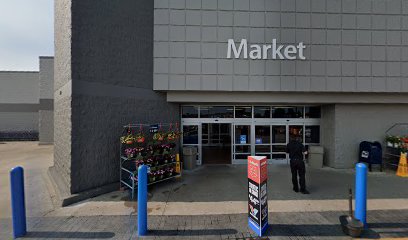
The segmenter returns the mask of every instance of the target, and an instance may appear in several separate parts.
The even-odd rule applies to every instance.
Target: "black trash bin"
[[[369,169],[371,172],[372,168],[372,164],[379,164],[380,166],[380,171],[382,171],[382,148],[381,143],[377,142],[379,141],[372,142],[366,141],[364,141],[360,143],[359,148],[359,162],[363,162],[368,164],[369,165]]]

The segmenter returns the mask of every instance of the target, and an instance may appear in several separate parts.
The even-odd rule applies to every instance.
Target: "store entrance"
[[[231,123],[202,123],[202,164],[231,164]]]

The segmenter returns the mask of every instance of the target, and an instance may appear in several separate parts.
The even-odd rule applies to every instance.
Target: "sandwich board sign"
[[[258,236],[262,236],[265,232],[268,227],[268,219],[267,184],[267,158],[264,156],[249,156],[248,159],[248,225]]]

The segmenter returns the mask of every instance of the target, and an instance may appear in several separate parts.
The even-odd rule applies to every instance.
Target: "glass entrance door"
[[[189,125],[183,125],[182,130],[183,128],[183,132],[182,145],[185,146],[191,146],[196,148],[198,153],[197,156],[197,164],[201,164],[201,150],[200,146],[201,130],[200,125],[196,124],[193,124]]]
[[[246,163],[248,156],[250,156],[253,151],[252,149],[251,142],[252,137],[251,134],[251,124],[242,123],[238,123],[234,125],[233,146],[233,163]]]
[[[197,164],[208,163],[221,163],[246,164],[248,155],[259,155],[268,157],[270,163],[288,163],[288,158],[286,152],[286,146],[291,137],[297,137],[307,146],[320,144],[320,119],[321,115],[319,106],[253,106],[247,105],[243,106],[239,105],[235,106],[229,105],[187,105],[182,107],[182,117],[181,121],[184,133],[182,146],[195,146],[198,150]],[[229,160],[227,163],[227,149],[229,145]],[[215,159],[214,154],[218,156]]]
[[[255,125],[255,155],[258,156],[265,156],[268,158],[266,159],[271,159],[271,126],[269,125]]]
[[[272,157],[271,159],[275,161],[283,161],[287,162],[286,146],[288,142],[287,137],[287,126],[286,124],[284,125],[272,125]]]
[[[291,141],[293,138],[293,140],[297,140],[303,143],[303,125],[288,125],[288,137],[287,142]]]
[[[288,162],[288,156],[286,153],[286,146],[290,141],[292,139],[297,139],[303,143],[303,132],[304,126],[302,125],[294,125],[286,124],[284,125],[272,125],[272,162],[276,162],[283,161]]]
[[[202,164],[231,164],[231,123],[202,123]]]

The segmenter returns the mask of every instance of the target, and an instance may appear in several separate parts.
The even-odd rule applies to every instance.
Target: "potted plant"
[[[390,135],[387,135],[385,139],[386,143],[388,147],[394,147],[394,137]]]
[[[402,153],[404,154],[408,152],[408,138],[406,135],[405,137],[401,137],[400,139],[400,143],[399,147],[401,152]]]
[[[164,156],[163,154],[163,158],[164,164],[170,163],[169,162],[169,160],[171,160],[170,156],[167,152]]]
[[[166,173],[165,173],[167,178],[171,177],[173,175],[174,169],[172,168],[168,168],[166,169]]]
[[[150,172],[149,175],[149,183],[151,183],[155,181],[156,179],[156,177],[155,172]]]
[[[152,145],[148,145],[146,148],[147,153],[151,155],[153,155],[154,151],[153,146]]]
[[[158,141],[163,141],[165,138],[165,134],[164,134],[161,132],[156,132],[153,136],[153,140]]]
[[[123,135],[120,139],[123,144],[125,144],[130,145],[134,143],[134,136],[130,133],[127,134],[129,135],[124,136]]]
[[[135,137],[135,141],[138,143],[144,143],[145,141],[145,137],[143,132],[139,132]]]
[[[136,153],[134,148],[127,148],[126,150],[125,148],[125,153],[128,158],[133,158],[135,156],[135,152]]]
[[[166,134],[167,140],[172,141],[177,139],[178,137],[175,131],[170,131]]]
[[[164,177],[164,175],[165,171],[163,170],[159,170],[158,173],[159,179],[163,179]]]
[[[155,162],[154,162],[152,157],[147,157],[146,161],[147,165],[151,166],[151,167],[155,165]]]
[[[141,153],[142,152],[138,152],[136,159],[137,160],[141,161],[141,163],[142,161],[144,165],[144,160],[143,162],[144,159]]]
[[[176,143],[173,142],[168,144],[169,146],[169,150],[172,150],[176,147]]]
[[[399,136],[395,136],[394,138],[393,145],[394,143],[394,148],[399,148],[401,144],[401,140]]]
[[[137,147],[135,148],[134,148],[136,153],[141,153],[145,150],[144,149],[143,147]]]

